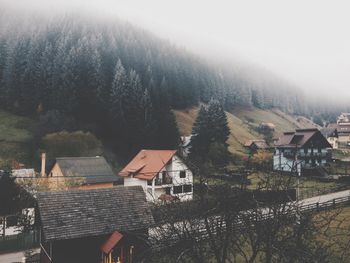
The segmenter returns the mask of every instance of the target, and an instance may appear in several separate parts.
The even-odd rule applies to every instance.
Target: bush
[[[42,145],[41,149],[47,153],[48,159],[53,159],[57,157],[65,157],[63,156],[71,157],[94,156],[101,155],[102,151],[101,148],[102,144],[92,133],[79,131],[73,132],[62,131],[57,133],[48,134],[44,137],[42,141]]]

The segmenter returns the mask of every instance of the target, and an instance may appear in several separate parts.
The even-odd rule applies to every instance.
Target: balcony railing
[[[319,158],[331,158],[331,153],[329,152],[306,152],[308,153],[303,152],[299,152],[298,151],[297,156],[299,159],[306,158],[312,158],[310,157]],[[295,152],[284,152],[283,155],[284,157],[289,158],[295,158],[296,154]]]
[[[156,178],[155,181],[155,185],[158,186],[172,184],[172,178],[170,176],[166,176],[166,177],[162,179],[160,178]]]

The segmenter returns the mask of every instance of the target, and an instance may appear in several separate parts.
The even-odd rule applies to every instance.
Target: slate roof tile
[[[146,229],[154,223],[152,215],[143,190],[141,186],[131,186],[129,187],[120,186],[106,189],[82,190],[74,190],[58,192],[41,192],[37,194],[37,200],[40,218],[44,236],[44,240],[48,241],[69,239],[110,234],[116,231],[132,231]]]

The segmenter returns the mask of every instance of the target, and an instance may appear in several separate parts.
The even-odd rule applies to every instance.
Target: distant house
[[[332,146],[333,149],[338,149],[338,132],[336,127],[325,127],[327,128],[323,128],[320,130],[322,134]]]
[[[191,140],[193,136],[194,135],[189,135],[191,136],[181,136],[181,141],[179,149],[181,156],[186,158],[189,155],[191,147]]]
[[[119,174],[120,176],[124,177],[124,186],[137,185],[141,185],[146,193],[147,200],[152,202],[159,201],[177,200],[184,201],[193,199],[193,174],[182,160],[177,155],[175,150],[141,150],[127,165]]]
[[[272,123],[267,123],[263,122],[259,125],[259,129],[263,131],[274,131],[275,129],[275,125]]]
[[[350,113],[341,113],[340,116],[337,117],[337,124],[340,124],[345,123],[350,124]]]
[[[260,150],[266,150],[270,149],[269,145],[267,144],[265,140],[248,140],[244,145],[244,147],[248,149],[250,153],[254,154],[255,153]]]
[[[331,145],[318,129],[298,129],[294,132],[285,132],[279,139],[275,146],[275,151],[273,159],[273,166],[275,171],[297,172],[300,176],[303,168],[314,168],[325,164],[331,160],[331,154],[329,150],[332,146]]]
[[[338,141],[338,147],[341,148],[346,148],[350,147],[350,123],[340,123],[337,125]]]
[[[41,229],[41,262],[69,263],[86,262],[128,262],[132,263],[141,262],[140,254],[145,250],[149,227],[154,224],[153,218],[141,186],[126,187],[119,186],[107,189],[73,190],[58,192],[38,192],[37,197],[38,211]]]
[[[48,174],[48,177],[55,177],[66,180],[68,182],[69,188],[80,188],[84,189],[105,188],[113,187],[113,185],[118,183],[121,179],[114,173],[104,157],[96,156],[98,157],[67,157],[57,158],[51,170]]]

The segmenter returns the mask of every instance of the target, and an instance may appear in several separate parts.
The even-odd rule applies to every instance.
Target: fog
[[[308,94],[328,96],[334,99],[350,97],[350,36],[348,28],[350,24],[349,7],[348,1],[296,0],[285,1],[277,0],[227,0],[206,1],[188,0],[169,1],[165,0],[150,0],[144,1],[128,0],[124,1],[110,0],[69,0],[0,0],[13,8],[20,10],[34,10],[50,14],[54,12],[79,11],[87,12],[91,15],[118,16],[149,30],[154,33],[192,51],[211,58],[225,58],[228,62],[235,61],[244,61],[271,71],[285,78],[303,88]]]

